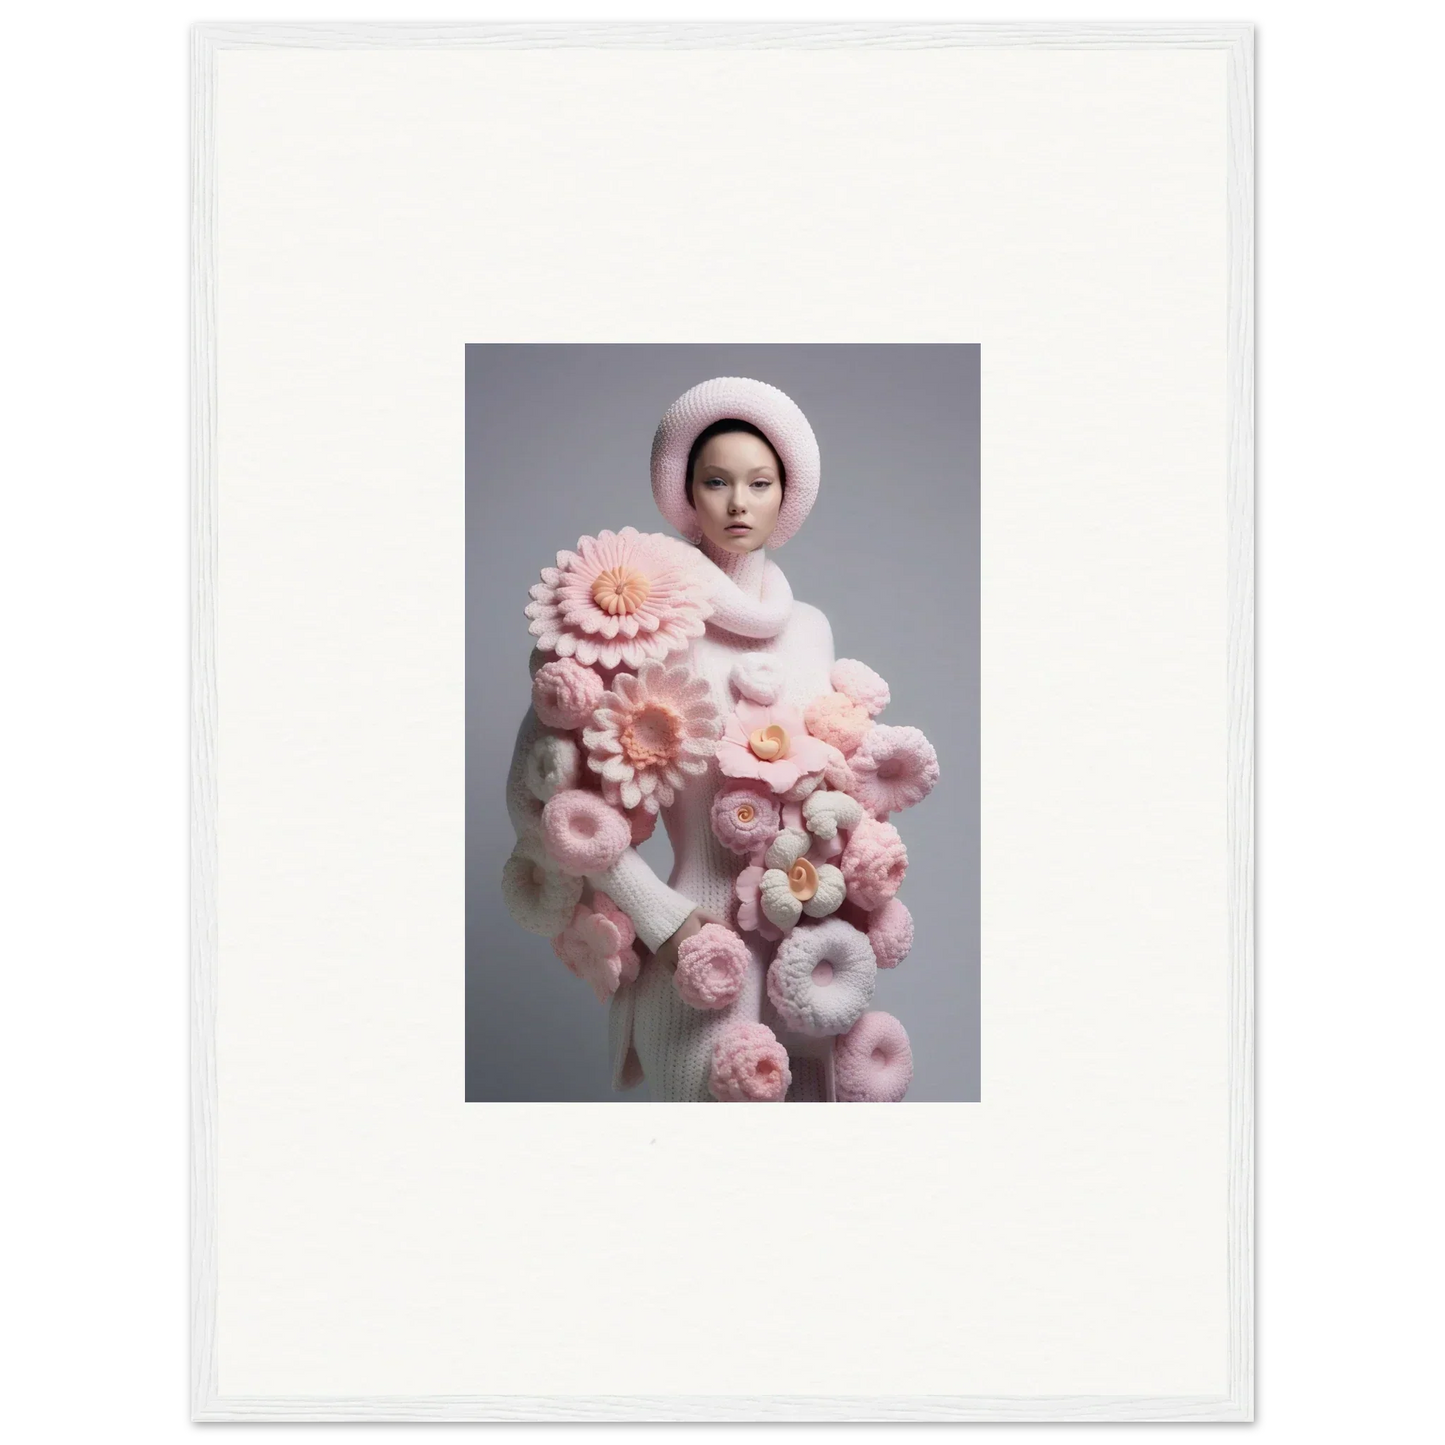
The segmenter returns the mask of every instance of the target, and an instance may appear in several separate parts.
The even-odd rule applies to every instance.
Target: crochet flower
[[[866,935],[842,920],[833,917],[815,925],[798,928],[779,946],[767,973],[767,995],[789,1029],[812,1036],[840,1034],[851,1028],[871,1003],[876,981],[876,962]]]
[[[779,805],[766,791],[755,785],[740,785],[719,791],[714,797],[710,815],[713,832],[719,841],[732,852],[750,855],[765,849],[778,834],[780,823]]]
[[[549,733],[539,735],[528,751],[524,764],[524,775],[527,787],[534,797],[545,803],[558,791],[577,786],[581,770],[581,754],[576,741],[566,733]]]
[[[742,1022],[727,1028],[715,1042],[708,1087],[715,1098],[724,1102],[779,1102],[784,1099],[791,1080],[787,1051],[768,1027],[760,1023]]]
[[[518,837],[540,838],[541,815],[545,800],[538,798],[529,785],[528,772],[528,759],[530,755],[530,745],[525,748],[521,746],[522,735],[520,731],[509,770],[505,793],[507,812]]]
[[[737,998],[745,981],[749,959],[747,948],[742,939],[728,927],[710,923],[703,926],[679,945],[673,980],[675,989],[685,1002],[695,1008],[712,1010],[725,1007]]]
[[[862,706],[871,717],[876,717],[890,702],[890,691],[888,685],[878,673],[858,659],[836,659],[830,671],[830,680],[834,689]]]
[[[785,793],[807,774],[820,774],[834,752],[827,744],[807,734],[800,709],[782,704],[766,705],[740,699],[729,718],[717,749],[719,769],[727,776],[763,780],[774,793]]]
[[[826,786],[841,793],[852,795],[857,786],[857,779],[850,765],[850,761],[836,750],[825,766],[823,774],[823,781]]]
[[[911,913],[903,902],[895,896],[887,901],[867,916],[866,930],[879,968],[890,969],[897,966],[910,951],[914,938],[914,926]]]
[[[863,817],[863,806],[854,798],[842,792],[825,788],[814,793],[802,804],[801,811],[807,830],[817,838],[831,840],[837,837],[839,829],[852,829]]]
[[[815,862],[810,853],[813,841],[805,830],[789,828],[780,833],[768,849],[764,858],[765,869],[758,881],[760,907],[767,920],[784,931],[792,928],[803,914],[813,917],[823,917],[836,911],[845,897],[845,879],[839,868],[831,864]]]
[[[841,869],[832,861],[844,851],[845,841],[840,831],[829,837],[810,832],[803,817],[806,804],[784,803],[780,811],[782,828],[750,866],[743,868],[734,879],[734,894],[737,901],[736,922],[739,929],[773,941],[783,938],[803,916],[824,917],[846,904],[846,883]],[[862,818],[862,809],[853,804]]]
[[[852,830],[840,860],[849,899],[862,908],[873,910],[894,896],[903,880],[907,865],[906,849],[896,829],[892,824],[865,817]]]
[[[809,702],[804,711],[805,724],[811,734],[837,747],[845,756],[851,754],[874,724],[866,709],[840,692],[821,693]]]
[[[790,787],[777,795],[786,802],[800,802],[823,784],[822,773],[805,773]],[[836,752],[830,745],[825,744],[831,751]]]
[[[546,937],[552,936],[566,924],[581,896],[584,881],[579,877],[566,875],[552,863],[539,837],[525,836],[518,841],[503,868],[501,886],[504,901],[514,921],[527,931]]]
[[[619,673],[593,713],[592,724],[581,735],[589,754],[588,767],[600,776],[603,795],[611,802],[629,810],[640,805],[654,814],[660,806],[670,806],[689,775],[701,775],[716,750],[723,724],[708,682],[682,661],[666,664],[649,659],[635,674]]]
[[[877,818],[913,806],[930,792],[939,779],[940,771],[935,750],[921,731],[915,727],[875,725],[865,736],[847,761],[854,778],[853,796]]]
[[[731,683],[742,698],[768,706],[777,701],[781,695],[785,680],[785,669],[782,659],[774,652],[751,652],[740,655],[733,664],[729,674]]]
[[[556,793],[543,808],[541,823],[547,854],[562,872],[574,875],[603,872],[612,867],[630,844],[630,826],[625,816],[590,790],[571,788]]]
[[[734,892],[737,899],[736,924],[741,931],[755,933],[765,939],[775,941],[784,937],[784,930],[773,924],[762,910],[761,887],[763,878],[768,869],[761,864],[752,864],[740,871],[734,882]]]
[[[540,649],[590,665],[638,668],[649,658],[661,659],[688,646],[689,639],[702,635],[713,607],[698,550],[661,533],[642,533],[630,526],[616,533],[609,530],[579,538],[576,551],[559,550],[556,567],[543,567],[540,581],[529,590],[534,600],[524,609]]]
[[[587,722],[605,690],[602,678],[594,669],[584,666],[570,657],[558,657],[545,662],[538,667],[532,678],[532,698],[534,708],[540,721],[549,726],[562,729],[577,729]]]
[[[902,1024],[889,1013],[872,1010],[863,1014],[849,1030],[834,1042],[836,1092],[839,1102],[900,1102],[912,1081],[913,1065],[910,1043]]]
[[[635,931],[631,920],[605,892],[595,892],[591,903],[578,903],[566,928],[551,939],[556,954],[572,972],[592,985],[599,1002],[605,1002],[621,983],[635,980],[640,968],[640,960],[634,948]]]

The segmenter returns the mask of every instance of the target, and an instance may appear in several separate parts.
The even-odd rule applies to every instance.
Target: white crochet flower
[[[817,883],[813,898],[803,902],[803,912],[810,917],[821,918],[836,912],[846,897],[846,881],[840,869],[833,864],[821,864],[816,867]]]
[[[784,664],[776,653],[756,651],[740,655],[733,664],[730,673],[731,684],[743,698],[760,704],[771,705],[780,698],[785,680]]]
[[[771,869],[788,870],[808,849],[811,841],[807,832],[801,829],[789,827],[781,830],[765,852],[764,862]]]
[[[782,831],[769,847],[764,857],[765,868],[759,883],[759,902],[764,915],[777,927],[787,932],[804,913],[811,917],[824,917],[836,911],[844,901],[846,887],[843,875],[835,865],[816,862],[807,856],[813,843],[807,832],[797,828],[787,828]]]
[[[527,763],[531,745],[515,749],[508,775],[505,792],[506,808],[515,832],[519,837],[540,838],[543,803],[528,786]]]
[[[563,874],[550,860],[539,838],[525,836],[520,838],[504,866],[501,881],[503,898],[514,921],[528,931],[550,939],[567,925],[582,895],[584,884],[583,877]]]
[[[573,738],[564,733],[546,733],[536,739],[528,751],[524,766],[524,774],[527,787],[533,796],[544,803],[560,790],[576,787],[581,775],[581,751]]]
[[[842,792],[829,789],[813,793],[803,804],[803,816],[808,830],[815,836],[822,839],[834,839],[840,828],[849,829],[857,825],[863,814],[862,805],[854,798]]]
[[[795,925],[802,913],[802,902],[793,892],[790,886],[788,873],[776,868],[770,868],[763,872],[760,884],[760,902],[763,913],[775,926],[787,931]]]

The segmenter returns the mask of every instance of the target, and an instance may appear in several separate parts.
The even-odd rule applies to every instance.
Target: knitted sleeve
[[[663,882],[635,847],[629,847],[611,868],[603,872],[587,875],[593,887],[606,893],[632,920],[638,937],[653,951],[672,936],[697,906],[688,898]]]

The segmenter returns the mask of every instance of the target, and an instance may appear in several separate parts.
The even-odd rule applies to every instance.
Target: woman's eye
[[[771,486],[771,479],[763,478],[754,479],[753,486],[757,488],[765,489]]]

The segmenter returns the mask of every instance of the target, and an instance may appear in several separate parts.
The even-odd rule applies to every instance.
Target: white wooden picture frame
[[[1258,1433],[1264,1426],[1256,1332],[1256,389],[1256,175],[1264,26],[1250,20],[285,19],[188,22],[189,671],[188,1430],[303,1431],[326,1422],[524,1432],[528,1422],[672,1422],[679,1434],[740,1421],[782,1434],[804,1422],[951,1423],[959,1432],[1043,1423]],[[820,1111],[466,1104],[462,1095],[462,347],[482,341],[969,341],[983,354],[983,1100],[978,1104]]]

